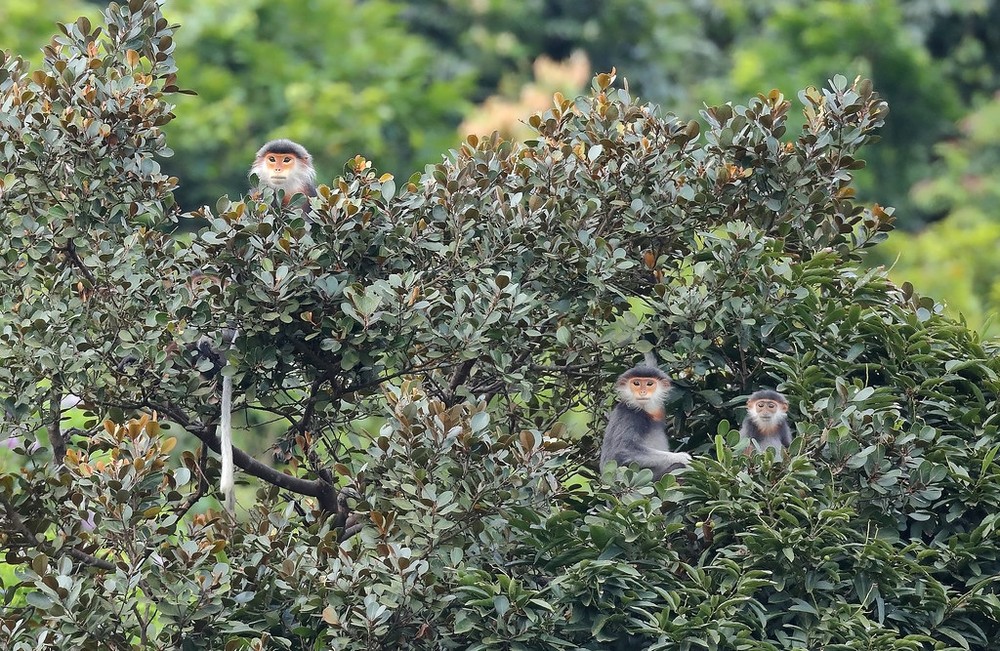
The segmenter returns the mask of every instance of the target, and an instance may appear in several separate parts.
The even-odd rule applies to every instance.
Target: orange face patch
[[[631,377],[624,382],[634,399],[642,401],[657,398],[659,392],[667,392],[670,388],[670,381],[657,378],[643,377]]]
[[[658,380],[650,378],[638,378],[629,379],[629,385],[632,392],[635,397],[641,399],[647,399],[653,396],[657,390],[659,385]]]
[[[294,172],[299,162],[297,157],[291,154],[278,154],[270,153],[265,156],[264,163],[265,168],[271,177],[277,179],[284,179]]]

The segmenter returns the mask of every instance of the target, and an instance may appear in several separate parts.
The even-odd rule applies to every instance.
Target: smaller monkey
[[[309,197],[316,197],[316,173],[312,163],[312,157],[304,147],[288,139],[279,139],[267,142],[257,152],[249,174],[257,176],[261,185],[285,192],[282,203],[287,206],[294,194],[300,193]]]
[[[753,442],[746,449],[746,454],[751,455],[754,447],[762,452],[770,448],[775,450],[777,455],[783,456],[784,450],[789,447],[792,441],[792,435],[787,421],[788,401],[780,392],[768,390],[761,390],[752,394],[747,401],[747,414],[740,428],[740,440],[749,439]]]
[[[620,401],[611,412],[602,445],[600,463],[602,468],[612,460],[621,466],[633,463],[641,467],[651,469],[657,480],[666,474],[689,464],[691,458],[689,454],[681,452],[670,452],[666,431],[665,415],[663,403],[671,387],[671,383],[667,375],[655,367],[640,365],[625,372],[617,380],[615,385]]]

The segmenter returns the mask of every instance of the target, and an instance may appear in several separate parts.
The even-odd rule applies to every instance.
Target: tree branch
[[[284,489],[304,495],[320,498],[323,494],[326,483],[321,480],[307,480],[291,476],[260,462],[242,450],[234,446],[233,453],[235,464],[251,475]],[[214,433],[203,427],[188,430],[214,451],[221,452],[221,444],[218,438]]]
[[[72,265],[81,271],[81,272],[92,286],[95,287],[97,283],[96,278],[93,273],[89,270],[80,258],[76,251],[75,245],[73,241],[69,240],[68,244],[62,250]]]
[[[208,457],[207,446],[202,445],[198,465],[198,482],[196,490],[176,509],[174,513],[178,519],[183,517],[206,493],[208,488],[208,482],[204,472]]]
[[[315,411],[316,403],[318,402],[319,392],[324,380],[320,379],[313,382],[310,388],[310,394],[307,400],[303,414],[300,420],[288,430],[295,429],[301,434],[305,434],[308,429]]]
[[[339,357],[328,360],[321,357],[301,340],[295,337],[289,337],[288,339],[296,350],[310,361],[316,368],[321,369],[326,374],[332,376],[336,371],[340,369]]]
[[[451,406],[454,402],[456,390],[467,381],[475,365],[478,361],[478,357],[463,361],[456,370],[449,384],[448,392],[445,398],[445,403]]]
[[[322,508],[333,513],[337,513],[336,492],[333,486],[322,479],[310,480],[294,477],[260,462],[234,445],[233,454],[234,463],[249,474],[278,487],[303,495],[317,498]],[[221,453],[221,443],[212,429],[198,421],[193,420],[180,408],[171,404],[160,404],[146,403],[147,407],[159,411],[201,440],[205,445],[217,453]]]
[[[49,420],[47,429],[50,443],[53,451],[53,463],[56,468],[63,464],[67,450],[66,442],[61,431],[61,411],[62,393],[59,382],[53,379],[52,388],[50,393]]]

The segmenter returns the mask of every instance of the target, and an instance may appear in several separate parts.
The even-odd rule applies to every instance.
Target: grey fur
[[[656,420],[644,409],[622,399],[610,413],[602,445],[600,463],[602,468],[613,460],[620,466],[631,464],[651,469],[656,480],[668,473],[685,466],[690,462],[690,455],[682,452],[670,452],[666,431],[665,420]],[[631,369],[618,378],[616,383],[620,396],[623,383],[634,377],[650,377],[667,380],[665,373],[653,367],[640,366]],[[667,391],[663,391],[658,400],[665,398]],[[659,408],[661,404],[655,404],[650,407]]]

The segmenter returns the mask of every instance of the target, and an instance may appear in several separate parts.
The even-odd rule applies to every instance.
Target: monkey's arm
[[[643,455],[635,460],[640,466],[649,468],[654,471],[654,476],[658,479],[664,475],[685,466],[690,464],[691,458],[690,454],[683,452],[669,452],[647,448],[643,451]]]
[[[748,442],[743,451],[744,456],[752,456],[756,449],[755,440],[754,440],[752,423],[749,422],[749,419],[744,419],[740,429],[740,435],[739,439],[742,444],[743,440]]]
[[[792,434],[789,426],[785,424],[781,431],[780,436],[781,443],[784,448],[788,448],[792,442]]]

